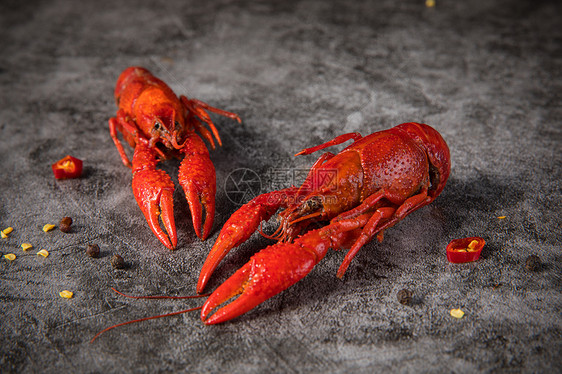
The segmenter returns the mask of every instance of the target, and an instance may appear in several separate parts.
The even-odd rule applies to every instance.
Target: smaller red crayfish
[[[169,175],[165,172],[156,168],[157,162],[174,157],[183,158],[179,170],[178,180],[184,191],[189,205],[196,234],[204,240],[209,234],[214,221],[216,182],[215,169],[210,159],[208,150],[196,131],[210,143],[211,147],[215,147],[214,137],[220,146],[221,141],[216,128],[211,120],[207,111],[215,113],[241,122],[237,114],[215,108],[197,99],[189,99],[182,95],[178,98],[166,84],[142,67],[129,67],[121,73],[117,81],[114,94],[118,109],[116,116],[109,120],[109,131],[124,164],[132,168],[133,174],[132,187],[135,198],[153,232],[166,247],[174,249],[178,243],[173,211],[173,199],[174,185]],[[131,163],[117,135],[118,131],[122,133],[123,137],[135,151]],[[205,221],[202,229],[203,209],[205,213]],[[166,232],[160,226],[161,220]],[[210,130],[203,125],[207,124]]]

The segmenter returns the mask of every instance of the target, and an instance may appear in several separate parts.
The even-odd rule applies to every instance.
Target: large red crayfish
[[[214,167],[209,157],[209,153],[203,141],[196,133],[197,130],[210,144],[211,148],[215,148],[214,136],[220,146],[221,141],[217,130],[206,111],[213,112],[240,121],[238,115],[212,107],[202,101],[187,98],[183,95],[178,98],[168,86],[145,69],[140,67],[129,67],[121,73],[117,81],[114,94],[118,109],[116,116],[109,120],[110,133],[124,164],[132,168],[133,174],[132,186],[135,198],[153,232],[166,247],[174,249],[178,243],[173,211],[173,199],[174,185],[169,175],[156,168],[157,162],[174,157],[184,157],[179,168],[178,180],[184,191],[189,205],[196,234],[204,240],[209,234],[213,225],[215,206],[216,180]],[[117,135],[118,130],[134,150],[132,165]],[[202,230],[203,208],[205,212],[205,222]],[[160,219],[166,231],[161,229]]]
[[[330,249],[350,248],[336,275],[342,277],[359,249],[375,237],[382,241],[383,231],[394,225],[412,212],[432,202],[443,190],[450,172],[450,156],[448,147],[439,133],[428,125],[416,123],[405,123],[364,137],[357,133],[344,134],[326,143],[301,151],[296,155],[305,155],[354,139],[353,143],[338,154],[324,153],[312,167],[303,185],[259,195],[234,213],[226,222],[204,264],[198,282],[197,291],[202,292],[215,268],[230,250],[247,240],[263,221],[272,217],[279,209],[280,227],[272,236],[280,241],[257,253],[240,269],[213,292],[202,307],[201,318],[207,324],[221,323],[241,315],[305,277]],[[312,222],[328,222],[323,228],[310,228]],[[333,175],[333,178],[318,178],[319,175]]]

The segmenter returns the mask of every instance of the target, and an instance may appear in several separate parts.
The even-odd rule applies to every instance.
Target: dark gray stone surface
[[[0,226],[15,228],[8,238],[0,240],[0,252],[17,254],[15,262],[0,261],[0,372],[299,372],[553,372],[561,370],[561,120],[561,6],[555,1],[438,1],[433,9],[420,0],[403,2],[290,1],[282,2],[225,1],[91,1],[3,1],[0,7]],[[200,305],[201,300],[130,300],[111,292],[111,287],[133,294],[193,295],[199,268],[225,220],[236,208],[222,187],[233,169],[248,168],[259,174],[265,192],[273,188],[275,171],[307,169],[316,157],[292,157],[297,151],[354,130],[366,134],[409,121],[426,122],[440,131],[450,146],[453,170],[447,187],[433,205],[417,211],[386,233],[384,242],[367,244],[353,261],[343,281],[334,276],[344,253],[330,252],[306,279],[239,319],[220,326],[204,327],[196,313],[121,327],[88,344],[94,334],[111,324]],[[203,243],[195,237],[187,205],[179,188],[175,197],[179,247],[172,254],[154,238],[132,196],[130,171],[123,166],[109,136],[107,121],[116,111],[112,93],[119,72],[131,65],[144,65],[178,92],[240,114],[242,125],[214,116],[225,146],[212,152],[218,183],[216,221],[212,237]],[[444,248],[453,237],[482,235],[488,242],[477,263],[454,265],[447,261]],[[226,258],[209,285],[213,289],[269,242],[257,235]],[[80,180],[54,181],[49,164],[68,154],[84,159],[85,171]],[[42,226],[68,215],[75,220],[72,233],[42,232]],[[396,292],[405,287],[414,291],[413,306],[397,303]],[[525,271],[524,262],[534,252],[544,263],[537,272]],[[113,270],[109,260],[114,253],[122,254],[129,266],[126,270]],[[92,259],[84,254],[89,242],[101,246],[102,258]],[[448,310],[459,307],[467,313],[461,321],[451,317]],[[63,288],[74,291],[70,300],[57,296]],[[162,165],[175,176],[178,161]],[[20,243],[31,242],[35,249],[23,253]],[[42,247],[51,253],[46,259],[35,254]]]

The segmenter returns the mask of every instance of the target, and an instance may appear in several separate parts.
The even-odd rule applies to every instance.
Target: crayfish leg
[[[361,234],[346,255],[337,272],[337,277],[342,278],[350,264],[352,260],[363,245],[370,241],[375,235],[382,242],[383,231],[397,223],[410,213],[423,206],[428,204],[427,188],[422,188],[419,193],[406,199],[401,205],[396,208],[388,207],[381,207],[375,211],[369,221],[365,226]],[[372,195],[359,206],[351,211],[343,213],[334,220],[336,220],[360,213],[366,210],[380,200],[384,196],[384,192],[380,191],[379,193]]]
[[[121,157],[123,164],[131,169],[132,165],[131,162],[127,156],[120,140],[117,133],[118,131],[122,133],[125,139],[133,143],[131,146],[134,146],[134,137],[138,134],[138,130],[135,124],[127,120],[123,110],[120,109],[115,117],[110,118],[108,122],[109,124],[110,135]]]
[[[203,126],[203,124],[198,121],[193,121],[193,124],[196,130],[202,135],[204,139],[208,141],[211,146],[212,150],[216,148],[212,133],[207,128]]]
[[[373,208],[385,195],[384,190],[380,190],[373,194],[366,199],[358,206],[348,211],[342,213],[335,218],[334,221],[343,221],[367,212]]]
[[[391,218],[395,212],[395,208],[384,207],[376,210],[371,217],[363,229],[361,233],[348,252],[347,252],[345,257],[337,272],[337,277],[341,279],[345,273],[351,262],[362,246],[369,242],[380,230],[378,228],[381,221]]]
[[[307,155],[329,147],[334,145],[338,145],[343,143],[351,139],[356,141],[362,138],[362,134],[355,132],[353,133],[349,133],[340,135],[328,142],[312,147],[304,149],[294,155],[296,156],[303,155]]]
[[[209,116],[206,110],[235,120],[239,123],[241,123],[241,119],[237,114],[213,107],[206,103],[197,99],[189,99],[185,96],[181,94],[180,100],[188,112],[198,117],[202,121],[208,125],[216,139],[218,144],[222,146],[222,142],[219,135],[218,131]],[[207,138],[207,135],[203,130],[202,135]],[[212,147],[214,148],[214,143],[212,143]],[[201,130],[198,128],[199,132]]]

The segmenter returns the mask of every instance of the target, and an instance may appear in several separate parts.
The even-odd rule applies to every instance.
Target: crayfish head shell
[[[424,148],[430,163],[430,174],[431,184],[429,194],[434,198],[438,196],[444,188],[450,173],[450,151],[445,141],[439,133],[434,129],[426,124],[416,123],[405,123],[396,127],[405,132],[413,139]]]
[[[170,107],[166,106],[159,109],[153,117],[152,120],[153,125],[150,131],[150,135],[153,143],[159,142],[169,149],[181,149],[185,144],[185,140],[182,144],[182,139],[184,136],[185,130],[184,132],[183,118],[179,117],[176,117],[176,111]]]

